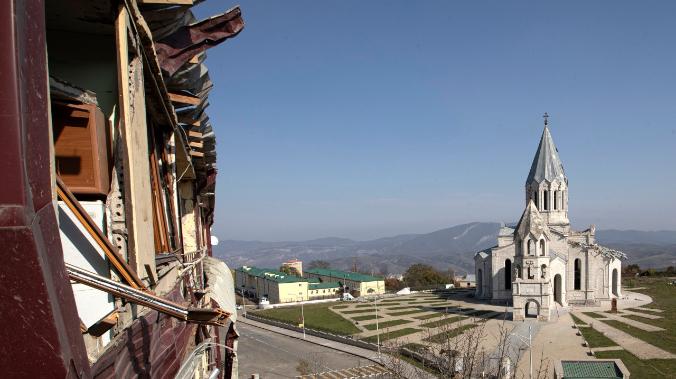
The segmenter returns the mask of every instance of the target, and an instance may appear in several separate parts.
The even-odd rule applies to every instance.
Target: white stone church
[[[547,321],[554,306],[582,305],[595,305],[621,296],[620,287],[621,261],[626,258],[621,252],[598,245],[595,240],[595,225],[583,231],[573,231],[568,218],[568,180],[548,127],[547,117],[545,113],[545,127],[525,185],[526,206],[518,223],[514,228],[502,227],[498,236],[497,246],[475,253],[476,298],[489,300],[494,303],[511,303],[513,307],[513,320],[520,320],[530,316]]]

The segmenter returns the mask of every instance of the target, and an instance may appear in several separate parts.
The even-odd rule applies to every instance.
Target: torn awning
[[[234,7],[224,13],[199,22],[183,26],[168,36],[156,42],[155,45],[157,55],[161,68],[171,76],[184,64],[196,55],[214,46],[219,44],[229,38],[236,36],[244,28],[244,22],[242,18],[240,7]]]
[[[206,289],[211,298],[217,302],[219,306],[231,314],[230,319],[235,323],[237,314],[235,295],[234,280],[230,269],[223,261],[209,256],[205,256],[204,261],[204,268],[207,278],[207,285]]]

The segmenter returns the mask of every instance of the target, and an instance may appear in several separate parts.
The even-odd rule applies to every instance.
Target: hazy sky
[[[563,2],[377,1],[256,1],[240,1],[246,26],[239,36],[209,51],[207,62],[214,85],[208,111],[217,134],[218,170],[215,234],[222,239],[284,240],[334,236],[362,239],[403,233],[426,232],[470,221],[516,221],[524,208],[523,186],[542,131],[542,113],[549,112],[551,130],[569,179],[571,222],[579,228],[596,222],[598,228],[676,229],[676,22],[676,2],[596,1]],[[223,11],[236,3],[211,0],[197,7],[197,17],[206,17]]]

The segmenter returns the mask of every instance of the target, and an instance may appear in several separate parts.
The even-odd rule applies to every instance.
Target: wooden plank
[[[193,130],[189,131],[188,132],[188,137],[191,138],[202,138],[203,136],[204,135],[200,132],[192,131]]]
[[[102,232],[70,191],[61,178],[56,176],[57,191],[57,195],[73,213],[104,253],[108,259],[124,281],[134,288],[144,290],[146,289],[145,285],[130,266],[126,262],[123,257]]]
[[[154,272],[155,268],[155,258],[153,233],[148,231],[153,230],[153,215],[150,177],[147,117],[145,106],[145,95],[143,79],[143,68],[140,57],[130,50],[128,43],[129,16],[123,3],[119,8],[115,26],[117,57],[118,87],[118,104],[120,111],[120,141],[123,145],[124,189],[125,209],[128,233],[128,249],[129,263],[135,270],[137,275],[145,274],[145,264],[149,264]]]
[[[189,141],[189,146],[195,148],[203,148],[203,143],[199,141],[191,141],[190,143]]]
[[[202,101],[199,97],[182,94],[174,93],[169,92],[169,97],[172,102],[183,104],[193,105],[197,105]]]
[[[191,156],[196,157],[204,157],[204,153],[202,152],[191,150],[190,153]]]

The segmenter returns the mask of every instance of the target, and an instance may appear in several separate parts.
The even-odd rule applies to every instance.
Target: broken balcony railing
[[[133,303],[145,306],[157,311],[188,322],[218,326],[224,326],[231,314],[219,308],[203,308],[185,307],[181,305],[151,294],[114,281],[66,263],[66,268],[70,279],[77,282],[109,293]]]

